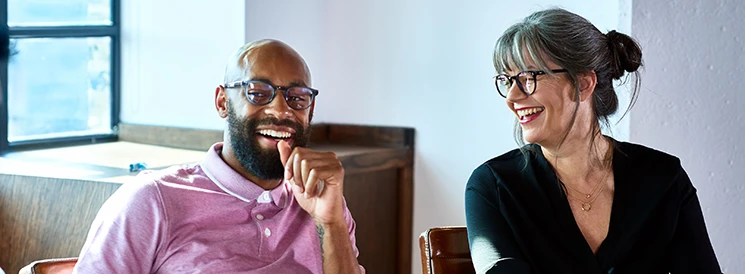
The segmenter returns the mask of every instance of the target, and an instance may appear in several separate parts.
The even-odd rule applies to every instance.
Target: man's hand
[[[344,171],[341,163],[333,152],[319,152],[307,148],[297,147],[292,149],[287,142],[281,141],[277,144],[281,161],[285,168],[285,177],[292,185],[295,198],[303,209],[309,213],[317,225],[346,224],[344,217],[343,196],[343,189]]]
[[[344,215],[345,209],[343,203],[343,189],[344,169],[335,154],[331,152],[320,152],[305,148],[299,147],[292,149],[287,142],[281,141],[277,144],[281,161],[285,168],[284,178],[292,184],[294,196],[302,208],[310,214],[315,223],[319,238],[324,273],[364,273],[364,269],[359,264],[354,253],[349,234],[349,230]]]

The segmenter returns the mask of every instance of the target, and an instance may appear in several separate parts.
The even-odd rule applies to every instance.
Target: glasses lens
[[[504,97],[507,97],[511,83],[506,75],[499,75],[495,77],[495,84],[500,95]]]
[[[272,98],[272,94],[274,90],[272,86],[265,83],[259,82],[249,82],[246,87],[246,94],[247,98],[251,103],[259,105],[263,105],[269,103]]]
[[[523,88],[524,91],[528,94],[532,94],[535,90],[535,76],[530,72],[522,72],[518,74],[518,80]]]
[[[314,98],[314,95],[312,90],[308,88],[304,87],[294,87],[287,89],[285,99],[290,107],[294,109],[304,109],[310,106]]]

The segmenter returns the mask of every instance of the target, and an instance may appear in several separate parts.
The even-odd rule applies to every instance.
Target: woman
[[[497,90],[506,100],[507,105],[517,117],[516,138],[530,144],[492,159],[475,169],[467,184],[466,195],[466,217],[472,257],[477,273],[717,273],[721,272],[707,233],[697,195],[678,158],[643,146],[617,141],[601,133],[600,124],[608,124],[608,116],[618,111],[618,99],[612,83],[628,72],[637,77],[642,62],[640,46],[629,36],[613,31],[603,34],[586,19],[562,9],[550,9],[535,13],[509,28],[498,40],[494,53],[494,65],[499,74],[495,78]],[[638,90],[638,79],[632,97],[632,105]]]

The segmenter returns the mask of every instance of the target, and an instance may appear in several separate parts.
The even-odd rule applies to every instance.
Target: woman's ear
[[[597,83],[597,76],[595,71],[591,70],[586,72],[579,74],[577,80],[579,88],[580,94],[580,101],[584,102],[585,101],[590,98],[594,91]]]

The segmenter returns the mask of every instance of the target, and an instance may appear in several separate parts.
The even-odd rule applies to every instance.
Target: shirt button
[[[269,195],[268,191],[267,193],[266,191],[263,195],[263,199],[267,201],[268,201],[270,200]]]
[[[264,233],[266,237],[269,237],[271,234],[271,232],[269,228],[265,228],[265,229]]]
[[[256,217],[256,219],[261,220],[265,219],[264,218],[264,216],[260,214],[257,214]]]

